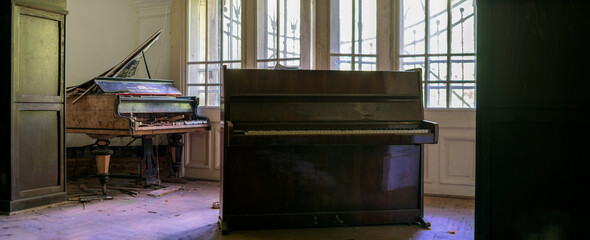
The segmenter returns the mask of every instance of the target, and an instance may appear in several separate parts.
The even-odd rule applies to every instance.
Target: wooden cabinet
[[[64,103],[65,79],[65,28],[66,0],[56,1],[13,0],[0,3],[0,75],[4,79],[0,85],[1,93],[0,102],[4,114],[0,127],[0,137],[3,143],[1,147],[4,158],[0,162],[0,211],[8,213],[25,209],[64,201],[66,200],[65,167],[65,107]]]
[[[590,184],[588,176],[588,138],[590,134],[588,112],[588,91],[590,84],[586,76],[590,46],[583,34],[590,29],[588,17],[590,2],[569,0],[557,1],[508,1],[478,0],[477,5],[477,68],[476,159],[475,239],[590,239],[587,214],[590,210],[587,198],[583,196]]]

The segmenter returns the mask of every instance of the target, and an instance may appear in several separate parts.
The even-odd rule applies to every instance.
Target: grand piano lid
[[[138,64],[144,56],[144,53],[158,40],[162,33],[162,29],[160,29],[149,38],[118,64],[99,76],[100,77],[132,77],[135,73],[136,68]]]
[[[176,96],[180,96],[181,92],[176,89],[172,80],[150,79],[115,78],[105,77],[98,77],[94,79],[94,83],[105,93],[116,93],[120,95],[157,95]]]
[[[97,77],[78,85],[67,87],[66,91],[68,92],[78,88],[88,89],[93,87],[96,83],[96,80],[102,78],[111,78],[114,80],[128,81],[130,79],[126,79],[134,76],[138,65],[144,57],[145,52],[158,40],[162,33],[162,29],[160,29],[151,36],[138,47],[130,54],[116,65],[111,68]],[[176,91],[180,95],[177,89]]]

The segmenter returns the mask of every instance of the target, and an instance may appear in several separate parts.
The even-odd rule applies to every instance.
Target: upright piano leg
[[[178,178],[179,176],[179,170],[181,165],[182,159],[182,152],[184,144],[179,140],[183,138],[181,134],[172,134],[170,137],[172,141],[169,145],[168,145],[172,162],[172,166],[174,173],[174,177]]]
[[[143,173],[142,184],[147,186],[148,185],[159,185],[161,182],[159,178],[159,167],[158,160],[153,148],[152,136],[142,136],[143,157],[142,161],[143,167]]]

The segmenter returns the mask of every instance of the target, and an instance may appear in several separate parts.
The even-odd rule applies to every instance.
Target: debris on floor
[[[216,201],[212,203],[212,209],[219,209],[220,205],[219,206],[219,201]]]
[[[165,177],[161,178],[162,183],[163,182],[172,183],[178,183],[185,184],[189,182],[189,180],[182,178],[166,178]]]
[[[169,186],[162,189],[157,190],[149,192],[147,195],[155,197],[160,197],[170,193],[178,191],[183,189],[183,187],[181,186]]]
[[[131,196],[136,197],[138,195],[138,191],[137,190],[133,188],[123,187],[114,187],[110,186],[107,188],[111,189],[115,189],[120,191]]]

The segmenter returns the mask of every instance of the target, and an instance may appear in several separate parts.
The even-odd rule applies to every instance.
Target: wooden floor
[[[212,208],[212,204],[219,200],[219,182],[191,181],[184,184],[174,183],[163,183],[167,188],[178,187],[180,190],[158,197],[148,195],[153,189],[137,189],[140,193],[135,197],[114,189],[108,189],[108,194],[114,196],[114,200],[92,201],[84,205],[78,201],[71,201],[50,207],[20,212],[9,216],[0,216],[0,239],[198,239],[221,240],[230,239],[336,239],[340,240],[403,239],[473,239],[474,200],[425,196],[425,218],[433,224],[429,230],[413,225],[397,225],[327,228],[233,231],[226,235],[222,235],[216,224],[219,210]],[[88,190],[99,192],[98,179],[80,179],[68,181],[68,195],[73,197],[82,193],[80,186]],[[121,186],[129,183],[129,179],[112,179],[110,184]]]

